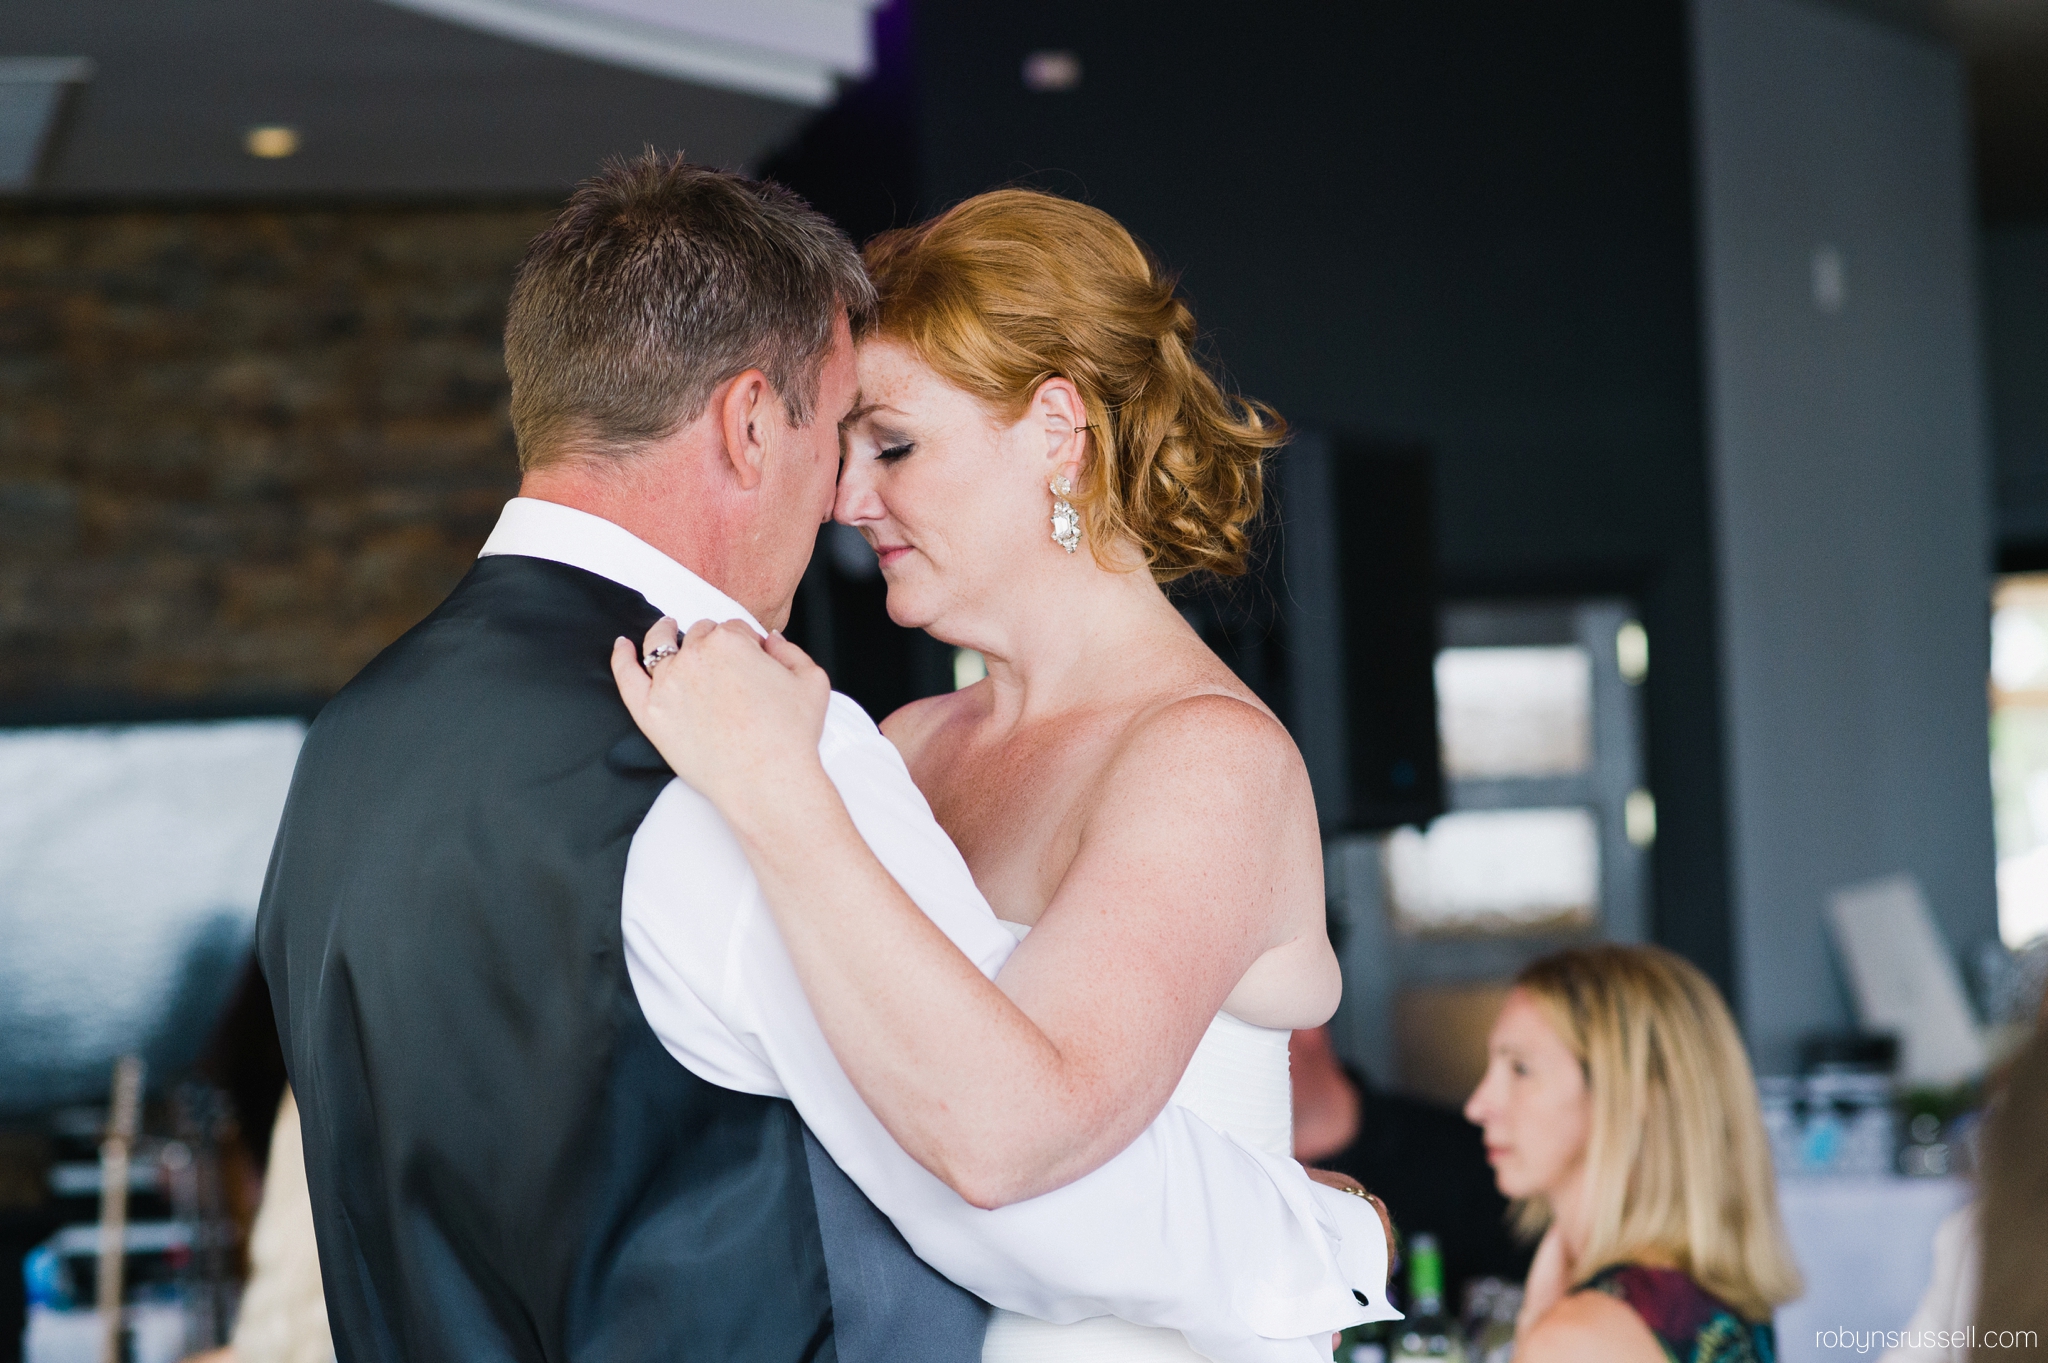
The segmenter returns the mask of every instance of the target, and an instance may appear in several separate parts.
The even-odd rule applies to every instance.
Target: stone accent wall
[[[538,206],[180,210],[0,209],[0,710],[69,698],[175,703],[202,698],[317,698],[331,693],[438,602],[465,570],[517,479],[501,350],[502,317],[514,263],[551,209]]]

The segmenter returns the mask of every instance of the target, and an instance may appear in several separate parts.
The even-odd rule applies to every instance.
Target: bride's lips
[[[911,545],[878,545],[874,546],[880,566],[885,569],[911,551]]]

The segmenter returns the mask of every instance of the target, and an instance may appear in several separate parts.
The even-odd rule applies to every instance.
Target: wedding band
[[[680,650],[676,644],[664,644],[649,651],[643,657],[643,667],[651,674],[656,666],[664,659],[675,654]]]

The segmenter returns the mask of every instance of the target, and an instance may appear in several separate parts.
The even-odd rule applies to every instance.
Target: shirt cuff
[[[1362,1197],[1318,1184],[1307,1185],[1315,1219],[1322,1228],[1334,1259],[1334,1282],[1327,1278],[1307,1291],[1291,1292],[1273,1283],[1249,1283],[1239,1302],[1239,1317],[1259,1335],[1270,1340],[1319,1339],[1326,1348],[1330,1333],[1362,1323],[1403,1318],[1392,1306],[1388,1294],[1389,1266],[1385,1231],[1374,1205]]]

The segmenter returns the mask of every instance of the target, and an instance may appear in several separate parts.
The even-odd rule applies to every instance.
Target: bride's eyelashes
[[[878,451],[876,458],[882,463],[894,463],[906,457],[916,449],[915,442],[906,441],[898,444],[886,446]]]

